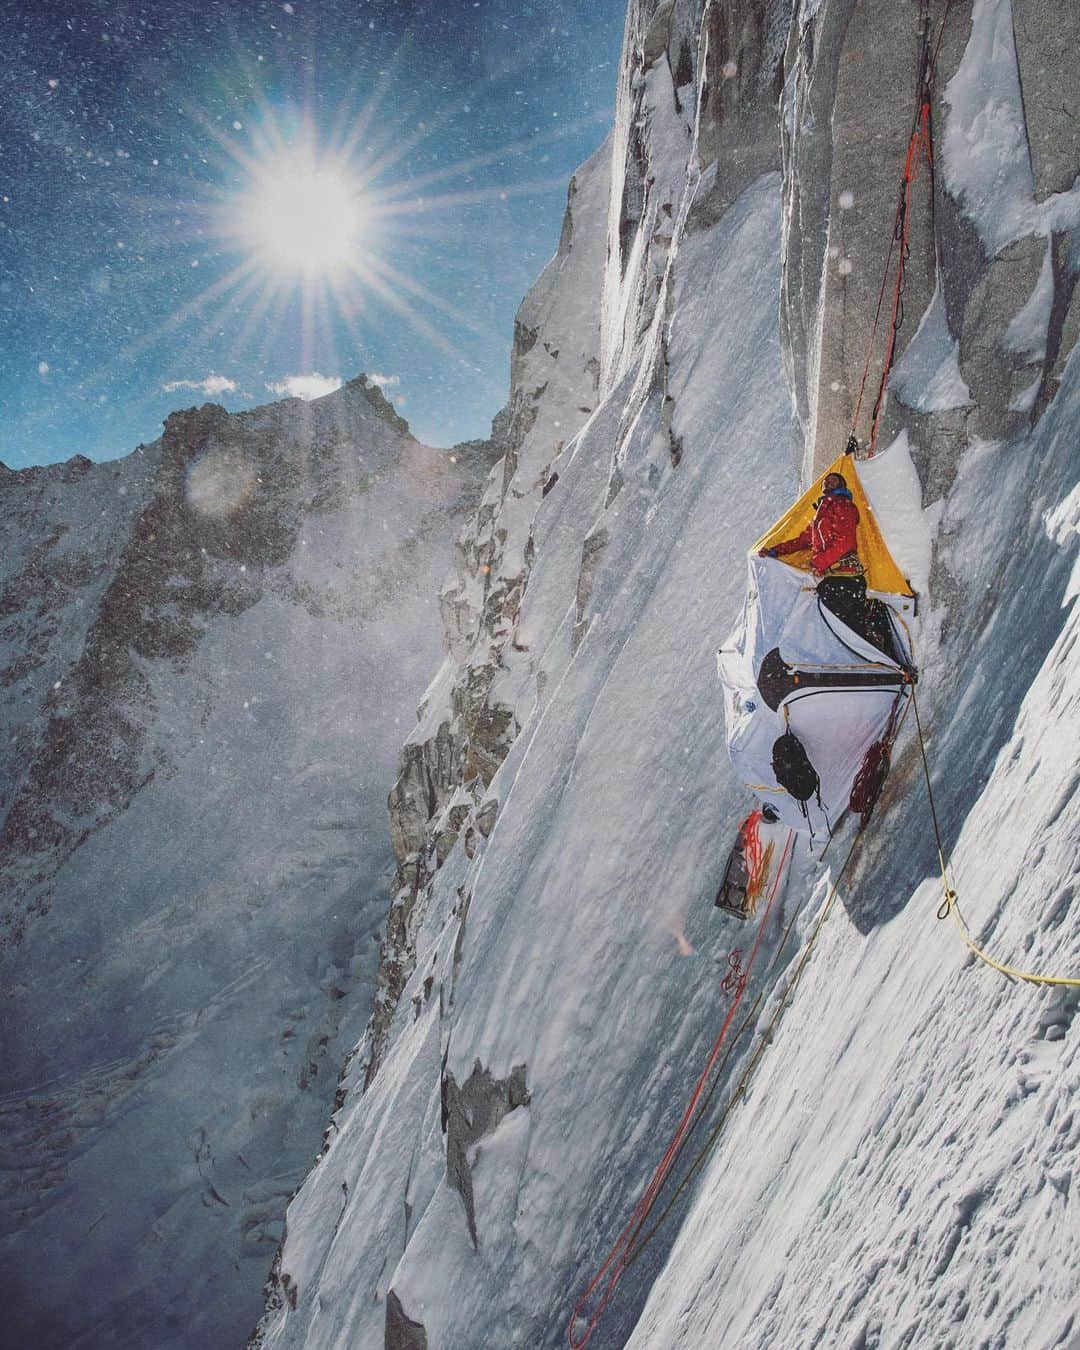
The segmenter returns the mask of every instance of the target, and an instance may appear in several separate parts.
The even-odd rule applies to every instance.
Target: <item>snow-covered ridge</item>
[[[436,594],[465,512],[476,502],[492,458],[486,445],[439,452],[418,443],[378,390],[361,377],[320,401],[289,400],[233,416],[212,405],[172,415],[160,440],[119,461],[0,473],[5,548],[0,581],[0,700],[3,704],[0,1037],[5,1073],[0,1109],[0,1262],[10,1291],[5,1337],[40,1347],[238,1344],[252,1327],[287,1200],[318,1149],[341,1061],[368,1017],[392,853],[385,826],[385,795],[405,726],[442,649]]]
[[[67,465],[3,473],[0,489],[14,544],[5,557],[5,644],[14,656],[2,682],[27,737],[8,740],[11,765],[0,837],[5,889],[30,908],[41,906],[42,887],[74,847],[127,805],[139,787],[170,766],[170,747],[155,742],[146,712],[153,700],[145,661],[166,660],[182,668],[214,617],[241,613],[261,599],[275,568],[287,560],[300,542],[303,523],[366,490],[401,457],[418,473],[418,493],[454,497],[461,472],[449,457],[422,450],[378,389],[361,377],[336,394],[307,405],[297,399],[234,415],[213,404],[170,416],[162,439],[109,467],[74,458]],[[18,905],[4,908],[5,941],[19,938],[24,921]]]

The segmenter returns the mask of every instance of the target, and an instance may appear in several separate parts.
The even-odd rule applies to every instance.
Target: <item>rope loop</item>
[[[925,781],[933,831],[936,843],[944,896],[937,909],[937,918],[941,920],[951,916],[955,921],[959,934],[971,953],[987,966],[1012,979],[1036,985],[1080,988],[1080,977],[1052,975],[1021,969],[997,960],[985,951],[974,941],[959,909],[957,892],[950,886],[945,855],[945,848],[936,807],[924,734],[915,691],[912,687],[912,702],[915,712],[918,743]]]
[[[742,993],[746,986],[747,974],[742,965],[742,949],[736,948],[730,952],[728,958],[729,972],[721,982],[720,988],[723,993],[741,998]]]

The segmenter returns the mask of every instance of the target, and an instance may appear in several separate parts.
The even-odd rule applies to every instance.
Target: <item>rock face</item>
[[[6,1334],[25,1346],[237,1344],[250,1328],[287,1199],[318,1147],[341,1061],[369,1010],[385,886],[394,859],[385,835],[384,797],[405,722],[441,649],[434,595],[466,510],[475,504],[491,461],[488,445],[437,452],[419,444],[379,391],[362,377],[311,405],[293,399],[233,416],[213,405],[171,415],[160,440],[113,464],[85,461],[0,475],[6,546],[0,588],[0,691],[7,733],[0,747],[0,990],[5,1091],[0,1110],[6,1157],[0,1193],[0,1257],[11,1298]]]
[[[1077,845],[1074,640],[1075,477],[1077,192],[1076,47],[1040,0],[978,0],[950,5],[879,0],[631,0],[611,141],[575,178],[560,251],[522,307],[515,330],[506,455],[462,537],[441,604],[451,655],[427,692],[390,803],[398,870],[371,1025],[349,1063],[327,1150],[293,1201],[255,1346],[320,1350],[333,1346],[554,1347],[661,1154],[725,1012],[713,964],[747,936],[717,929],[708,903],[747,796],[727,767],[712,657],[742,603],[744,551],[812,470],[844,448],[854,413],[913,119],[920,43],[935,44],[935,168],[913,184],[903,324],[867,487],[893,550],[922,593],[920,702],[934,760],[939,813],[971,925],[1000,951],[1076,973],[1076,891],[1067,877]],[[624,1278],[590,1345],[1060,1344],[1069,1337],[1079,1249],[1066,1198],[1076,1158],[1074,999],[999,982],[942,935],[926,956],[936,862],[910,736],[821,946],[750,1090],[693,1190]],[[814,858],[797,854],[786,902],[816,908],[826,891]],[[751,979],[766,997],[795,948],[779,954],[779,921],[764,937],[776,967]],[[864,440],[884,344],[879,331],[858,432]]]
[[[535,550],[532,525],[537,504],[558,482],[557,459],[596,406],[599,380],[600,289],[604,271],[603,215],[608,193],[609,147],[604,146],[571,179],[559,250],[516,315],[511,363],[511,398],[493,427],[493,441],[506,449],[501,462],[495,466],[475,515],[457,542],[454,571],[441,588],[439,599],[450,656],[425,697],[418,725],[404,746],[398,778],[390,794],[391,833],[399,867],[380,960],[379,981],[366,1073],[369,1083],[377,1071],[394,1009],[414,968],[418,900],[464,830],[473,848],[478,834],[489,834],[499,802],[486,792],[520,728],[515,712],[516,689],[529,678],[528,635],[520,630],[519,614]]]
[[[873,318],[892,237],[901,167],[919,104],[916,74],[924,41],[935,63],[930,117],[935,133],[936,173],[921,155],[909,207],[910,252],[896,352],[902,378],[893,385],[878,439],[883,447],[906,430],[930,503],[946,491],[967,440],[1008,438],[1034,426],[1050,402],[1076,338],[1075,246],[1080,138],[1066,93],[1076,76],[1073,34],[1079,18],[1036,0],[983,0],[947,8],[944,0],[917,4],[828,0],[799,6],[792,25],[781,114],[786,170],[783,328],[808,467],[820,468],[842,451],[851,430],[867,439],[886,339],[892,292],[887,291],[882,321],[872,341]],[[859,414],[855,417],[868,351],[871,369]]]

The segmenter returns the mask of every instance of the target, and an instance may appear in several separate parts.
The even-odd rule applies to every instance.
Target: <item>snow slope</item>
[[[777,181],[766,178],[724,219],[727,249],[698,247],[699,269],[686,268],[691,310],[704,319],[735,292],[758,319],[743,344],[719,345],[698,372],[705,388],[734,391],[724,416],[686,390],[684,434],[701,432],[699,461],[673,472],[655,397],[624,446],[623,488],[606,512],[607,456],[620,403],[596,413],[574,447],[535,527],[543,542],[525,595],[522,624],[536,623],[530,600],[561,616],[533,659],[546,687],[490,789],[504,797],[494,830],[471,864],[459,849],[438,872],[417,946],[416,972],[399,1005],[390,1050],[366,1096],[350,1094],[323,1160],[290,1208],[283,1269],[305,1296],[302,1315],[279,1323],[265,1336],[266,1345],[376,1344],[384,1329],[386,1290],[392,1286],[409,1316],[423,1322],[431,1345],[557,1344],[578,1257],[570,1215],[604,1214],[649,1158],[628,1156],[627,1138],[662,1129],[678,1103],[645,1045],[681,1040],[680,1053],[701,1053],[716,994],[712,961],[683,959],[672,929],[706,945],[715,921],[707,905],[724,828],[739,802],[733,783],[704,793],[693,785],[714,780],[724,741],[719,702],[703,708],[700,690],[712,687],[716,633],[738,600],[744,577],[725,566],[718,527],[733,499],[777,510],[794,484],[789,455],[780,455],[769,479],[740,483],[737,447],[748,436],[785,444],[790,428],[776,347],[771,365],[759,360],[776,310]],[[484,1074],[509,1084],[518,1065],[527,1102],[510,1111],[491,1137],[466,1142],[458,1186],[445,1166],[452,1144],[441,1131],[440,1059],[446,1054],[444,1082],[465,1093]],[[582,536],[607,527],[609,543],[589,600],[591,626],[573,661],[569,660]],[[599,1240],[599,1225],[585,1217],[582,1228]],[[475,1217],[476,1250],[466,1220],[470,1207]],[[472,1201],[464,1211],[459,1189],[467,1184]]]
[[[1018,985],[970,958],[951,922],[934,919],[942,888],[927,854],[928,813],[916,773],[908,772],[910,801],[887,820],[878,864],[842,887],[841,899],[889,887],[891,916],[865,934],[841,909],[830,917],[799,993],[704,1177],[629,1347],[874,1345],[1071,1346],[1078,1343],[1077,1270],[1080,1252],[1072,1193],[1080,1151],[1075,1105],[1079,1074],[1075,1023],[1080,991]],[[1075,429],[1080,418],[1080,368],[1074,356],[1062,392],[1030,442],[988,446],[969,459],[941,527],[957,541],[991,535],[1015,539],[1022,562],[1003,585],[991,560],[963,542],[948,547],[949,561],[999,596],[992,619],[967,656],[935,665],[975,675],[963,699],[939,698],[938,733],[929,741],[937,794],[952,825],[951,875],[972,934],[999,959],[1036,971],[1074,975],[1080,970],[1080,927],[1076,883],[1080,836],[1076,729],[1080,695],[1074,668],[1079,622],[1071,575],[1077,566]],[[915,844],[926,878],[912,889],[886,851]],[[999,729],[1010,731],[984,774],[965,784]],[[1022,485],[1033,477],[1038,487],[1029,499]]]
[[[403,755],[399,890],[383,950],[376,1016],[348,1066],[327,1149],[292,1203],[255,1346],[275,1349],[553,1347],[658,1161],[726,1011],[727,953],[753,937],[710,905],[737,822],[751,801],[726,762],[713,656],[742,603],[745,550],[798,490],[795,466],[831,461],[846,439],[888,232],[915,94],[896,69],[916,66],[915,9],[886,0],[762,3],[631,0],[604,208],[574,216],[574,249],[606,241],[600,331],[595,333],[600,398],[575,436],[523,476],[514,454],[462,538],[456,593],[476,596]],[[906,727],[890,782],[789,1011],[707,1169],[619,1287],[591,1346],[1068,1345],[1075,1342],[1077,1235],[1071,1192],[1078,1143],[1074,995],[1016,985],[973,962],[950,924],[934,921],[941,886],[911,726]],[[920,700],[946,847],[971,930],[1007,960],[1077,974],[1076,626],[1077,224],[1068,190],[1035,199],[1040,177],[1012,161],[997,174],[996,129],[1021,127],[1044,157],[1050,109],[1072,70],[1036,0],[981,0],[953,8],[940,51],[935,116],[945,163],[913,226],[910,303],[878,458],[865,472],[876,517],[921,591]],[[770,1010],[823,901],[846,837],[821,864],[800,846],[748,990]],[[570,249],[541,283],[553,323],[579,298]],[[566,404],[531,385],[535,423],[567,416]],[[1055,146],[1078,173],[1080,146],[1059,129]],[[802,904],[791,949],[779,952],[780,928]],[[985,87],[970,75],[987,50],[995,76]],[[726,1070],[721,1099],[753,1042],[749,1037]]]
[[[474,502],[489,463],[480,449],[450,457],[422,446],[362,379],[311,405],[292,400],[233,417],[211,407],[173,416],[162,440],[117,463],[34,469],[0,479],[12,548],[3,593],[6,784],[0,1124],[0,1258],[7,1292],[4,1344],[49,1347],[221,1346],[240,1343],[255,1320],[286,1202],[318,1149],[341,1060],[368,1016],[392,853],[386,833],[385,796],[408,717],[441,650],[436,595],[464,509]]]

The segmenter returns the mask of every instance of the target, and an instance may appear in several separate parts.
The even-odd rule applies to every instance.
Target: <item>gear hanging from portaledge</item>
[[[807,801],[818,791],[820,783],[819,777],[810,760],[802,743],[794,733],[787,731],[775,741],[772,750],[772,765],[777,781],[790,795],[803,802]]]
[[[741,833],[729,855],[721,884],[714,901],[714,906],[741,918],[748,917],[747,895],[749,884],[749,872]]]
[[[721,885],[714,902],[715,906],[743,920],[754,917],[769,875],[774,849],[773,844],[763,842],[759,828],[767,819],[764,808],[753,811],[740,825],[736,841],[729,855]],[[770,811],[771,822],[776,820],[775,813]]]
[[[907,690],[897,694],[887,726],[881,738],[868,748],[853,782],[849,802],[849,809],[861,817],[860,830],[867,825],[883,789],[891,766],[891,750],[903,719],[899,714]]]
[[[894,359],[898,332],[904,321],[903,300],[910,247],[910,224],[912,188],[918,176],[921,162],[925,157],[930,181],[930,225],[935,261],[937,257],[935,210],[936,187],[932,111],[934,74],[952,0],[946,2],[936,42],[931,48],[930,0],[920,0],[920,44],[917,85],[918,100],[907,150],[894,219],[892,237],[887,256],[847,445],[848,452],[857,458],[870,458],[874,455],[887,386]],[[894,254],[897,258],[889,330],[883,358],[881,375],[871,417],[870,433],[865,448],[861,448],[857,436],[858,424]]]
[[[772,768],[777,781],[798,803],[803,816],[809,821],[809,814],[806,804],[812,797],[816,798],[819,807],[824,810],[820,794],[820,778],[809,758],[804,745],[793,732],[787,731],[774,742],[772,750]]]

